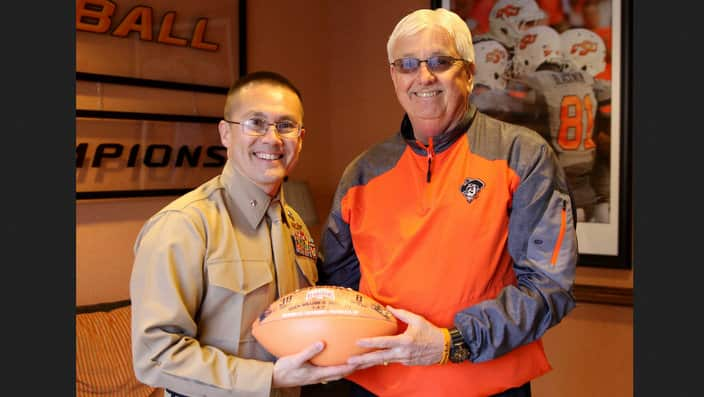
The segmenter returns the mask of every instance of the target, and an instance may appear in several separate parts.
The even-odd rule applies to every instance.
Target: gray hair
[[[457,50],[461,57],[473,64],[474,62],[474,50],[471,33],[466,22],[459,17],[456,13],[443,8],[432,9],[419,9],[407,15],[398,22],[390,36],[387,42],[387,54],[389,63],[393,62],[392,55],[392,50],[398,39],[412,35],[429,28],[438,27],[447,31],[454,42]]]

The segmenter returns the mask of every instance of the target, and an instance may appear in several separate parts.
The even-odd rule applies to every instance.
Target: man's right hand
[[[290,387],[332,381],[340,379],[355,371],[357,366],[348,364],[336,366],[317,366],[310,363],[309,360],[322,351],[325,347],[324,342],[320,341],[313,344],[299,353],[287,356],[280,357],[276,362],[274,366],[272,387],[277,388]]]

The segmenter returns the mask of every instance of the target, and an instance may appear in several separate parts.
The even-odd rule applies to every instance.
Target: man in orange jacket
[[[399,132],[362,153],[347,167],[339,183],[322,237],[323,260],[319,269],[320,283],[355,288],[386,305],[402,323],[399,335],[362,339],[359,345],[378,349],[349,359],[348,363],[360,369],[346,378],[352,381],[351,396],[530,396],[530,381],[551,370],[539,338],[574,308],[573,284],[578,254],[573,207],[565,176],[550,145],[533,130],[494,119],[478,111],[469,101],[474,71],[474,51],[470,32],[465,22],[456,14],[444,9],[414,11],[402,19],[391,33],[387,46],[390,75],[399,101],[405,112]]]

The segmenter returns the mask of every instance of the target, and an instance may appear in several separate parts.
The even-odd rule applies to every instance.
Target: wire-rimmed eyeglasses
[[[395,69],[404,74],[416,72],[420,66],[421,63],[425,62],[428,69],[432,72],[443,72],[451,68],[455,62],[462,62],[469,63],[468,61],[460,58],[456,58],[449,56],[439,55],[441,56],[433,56],[423,60],[411,57],[401,58],[390,63]]]
[[[260,118],[251,118],[241,121],[235,121],[224,119],[223,120],[228,123],[240,125],[244,133],[251,136],[264,136],[267,132],[270,126],[274,126],[276,133],[283,138],[293,139],[299,137],[301,133],[302,127],[296,123],[290,120],[282,120],[271,123],[264,119]]]

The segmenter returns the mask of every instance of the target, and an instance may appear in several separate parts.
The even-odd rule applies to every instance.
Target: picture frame
[[[184,0],[122,0],[116,1],[94,0],[76,0],[76,200],[172,196],[182,195],[218,173],[224,149],[217,138],[217,124],[221,118],[222,104],[232,82],[247,73],[246,0],[231,0],[201,3]],[[181,150],[191,151],[185,162],[194,162],[195,150],[203,150],[195,165],[179,165]],[[160,154],[165,160],[168,152],[169,162],[163,166],[156,160]],[[211,150],[218,159],[206,159],[206,150]],[[151,148],[155,157],[150,159],[145,151]],[[191,167],[186,174],[181,167]],[[205,166],[203,162],[209,162],[216,165]],[[204,141],[199,135],[207,135]]]
[[[216,117],[103,111],[76,110],[76,200],[91,199],[178,196],[190,191],[204,181],[218,175],[226,160],[226,148],[221,145],[217,131],[217,124],[220,119]]]
[[[225,94],[233,82],[247,72],[246,49],[246,0],[233,0],[209,3],[195,3],[184,0],[171,1],[157,0],[123,0],[116,2],[77,0],[76,29],[76,80],[207,93]]]
[[[610,29],[610,46],[608,45],[607,57],[610,61],[610,109],[608,175],[608,186],[610,190],[608,217],[597,221],[587,220],[577,222],[577,232],[579,255],[578,265],[582,266],[621,269],[630,269],[632,256],[631,205],[631,115],[632,111],[631,98],[631,53],[632,0],[602,0],[595,3],[607,18],[601,18],[601,25]],[[487,2],[483,2],[484,7],[471,9],[467,7],[475,6],[482,1],[441,0],[431,0],[430,8],[445,8],[455,12],[468,22],[468,26],[478,32],[483,25],[485,30],[491,6],[486,6]],[[572,27],[587,27],[580,15],[564,14],[564,24],[555,27],[559,31]],[[568,3],[576,8],[570,11],[574,13],[578,5],[584,4],[584,1],[574,0]]]

